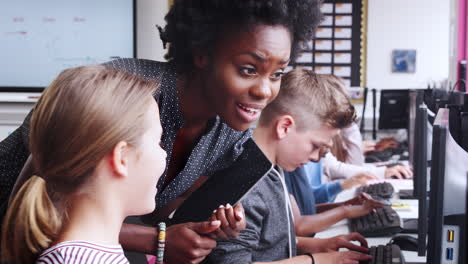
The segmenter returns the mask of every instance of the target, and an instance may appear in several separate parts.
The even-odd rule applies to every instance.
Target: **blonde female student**
[[[2,262],[7,263],[128,263],[119,244],[119,233],[125,216],[151,213],[155,207],[156,184],[166,165],[166,152],[160,147],[161,129],[158,106],[153,98],[157,84],[124,72],[100,66],[87,66],[64,70],[45,91],[36,105],[32,116],[29,143],[33,161],[37,173],[24,184],[10,204],[2,231]]]

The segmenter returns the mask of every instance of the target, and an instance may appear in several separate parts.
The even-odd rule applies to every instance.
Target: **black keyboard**
[[[401,253],[400,248],[396,245],[390,244],[385,245],[373,246],[369,248],[370,252],[369,253],[373,258],[369,261],[361,261],[360,264],[404,264],[405,262],[403,255]]]
[[[380,183],[372,184],[368,186],[364,186],[357,188],[357,192],[358,194],[364,192],[370,195],[376,199],[389,199],[393,196],[394,192],[394,188],[393,188],[392,184],[391,184],[387,182],[384,182]]]
[[[387,150],[379,151],[373,151],[366,153],[365,158],[365,162],[368,163],[381,162],[388,161],[394,154],[394,153],[393,149],[385,149]]]
[[[377,237],[391,235],[402,232],[403,228],[401,220],[397,213],[390,206],[384,206],[386,207],[376,209],[376,212],[372,212],[367,215],[358,218],[350,219],[349,222],[350,228],[352,232],[357,232],[366,237]]]

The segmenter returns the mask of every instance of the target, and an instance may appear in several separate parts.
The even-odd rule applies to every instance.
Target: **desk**
[[[321,232],[317,233],[315,237],[322,238],[327,238],[339,235],[350,233],[348,225],[347,220],[344,220],[337,223],[328,229]],[[411,208],[410,210],[398,211],[397,212],[401,218],[418,218],[418,200],[399,200],[396,194],[395,196],[390,200],[393,202],[400,202],[410,204]],[[393,186],[397,194],[400,189],[412,189],[413,185],[412,180],[385,180],[386,182],[390,182]],[[406,251],[402,251],[405,259],[407,263],[426,263],[426,257],[419,257],[416,252]],[[366,238],[368,242],[369,246],[375,246],[383,244],[387,244],[390,240],[391,236],[386,237],[382,237]],[[355,189],[347,190],[342,192],[337,196],[336,201],[338,202],[347,200],[355,196]],[[415,234],[408,234],[416,237],[418,236]],[[372,181],[374,182],[368,182],[371,184],[379,181]]]

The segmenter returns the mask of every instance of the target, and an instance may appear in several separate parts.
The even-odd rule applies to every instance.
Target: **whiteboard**
[[[17,0],[13,1],[0,1],[0,88],[15,88],[19,90],[32,87],[46,87],[63,69],[82,65],[102,63],[120,57],[135,57],[134,4],[133,0]]]

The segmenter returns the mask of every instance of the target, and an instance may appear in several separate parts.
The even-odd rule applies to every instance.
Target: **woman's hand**
[[[220,221],[205,221],[207,222],[190,223],[186,223],[169,226],[166,230],[166,242],[164,259],[166,263],[184,263],[193,264],[201,262],[211,251],[212,249],[216,247],[216,241],[206,235],[220,228]]]
[[[226,240],[232,238],[236,238],[242,230],[243,231],[246,227],[246,223],[244,210],[241,204],[237,204],[234,208],[229,203],[225,206],[221,205],[220,207],[213,212],[210,218],[211,221],[220,220],[221,224],[220,228],[209,234],[210,237],[217,240]]]

